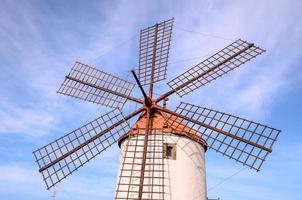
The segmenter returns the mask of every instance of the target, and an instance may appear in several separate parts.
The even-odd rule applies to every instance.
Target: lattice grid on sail
[[[121,145],[126,145],[123,153],[122,167],[118,178],[118,182],[116,190],[116,195],[115,200],[121,200],[126,199],[130,200],[138,199],[142,163],[144,143],[145,134],[141,134],[137,135],[131,136]],[[164,169],[163,148],[164,136],[161,130],[152,130],[152,131],[148,138],[147,153],[142,194],[142,199],[157,200],[164,200],[164,185],[165,169]],[[146,130],[142,130],[141,129],[142,133]]]
[[[179,120],[188,127],[198,132],[207,143],[209,147],[226,156],[252,168],[259,171],[267,156],[271,152],[244,141],[248,141],[270,150],[279,135],[280,131],[276,129],[248,120],[218,111],[182,102],[177,108],[175,112],[198,121],[206,125],[213,126],[215,130],[196,124],[175,116],[169,119],[171,126],[177,129],[179,128],[183,129],[183,126],[179,126]],[[219,133],[220,130],[227,134],[227,135]]]
[[[48,189],[65,178],[87,162],[89,161],[115,143],[121,135],[130,130],[129,124],[125,121],[115,127],[102,135],[97,137],[95,136],[99,133],[119,121],[124,120],[122,113],[117,109],[113,110],[101,116],[90,122],[58,139],[39,149],[34,152],[35,158],[40,170],[43,169],[41,172],[44,180]],[[62,157],[63,156],[65,157],[59,161],[54,163],[57,159]],[[93,137],[96,137],[93,141],[89,142]],[[50,163],[51,165],[47,167]]]
[[[66,77],[64,81],[59,88],[58,93],[94,103],[106,106],[113,108],[122,108],[127,99],[126,97],[130,95],[134,87],[134,84],[125,80],[85,64],[76,61],[70,72]]]
[[[140,81],[142,85],[146,85],[150,83],[151,80],[153,80],[153,83],[163,80],[166,78],[167,67],[171,40],[174,18],[167,20],[150,27],[140,30],[140,42],[139,59],[139,63],[138,76]],[[154,63],[154,75],[152,78],[152,67],[153,61]],[[154,61],[153,60],[153,54],[154,56]]]
[[[175,90],[177,94],[181,97],[205,85],[236,68],[266,51],[246,41],[239,39],[202,62],[167,83],[171,89]]]

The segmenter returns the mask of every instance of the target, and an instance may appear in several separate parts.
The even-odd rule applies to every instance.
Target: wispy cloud
[[[19,197],[23,196],[26,199],[35,199],[48,198],[55,190],[57,194],[57,198],[62,199],[83,199],[87,198],[92,199],[112,199],[114,195],[115,181],[114,177],[117,175],[117,167],[119,156],[118,149],[114,149],[112,148],[104,153],[99,157],[86,164],[85,169],[81,168],[74,173],[72,177],[63,181],[57,186],[48,191],[47,191],[44,183],[42,177],[37,170],[36,167],[23,161],[15,162],[8,162],[5,164],[0,164],[0,196],[5,195],[16,196],[20,195]],[[17,188],[19,194],[15,195]]]
[[[36,174],[36,170],[31,168],[25,167],[21,167],[20,164],[13,164],[9,165],[1,165],[0,168],[1,173],[0,180],[3,183],[22,183],[33,184],[36,180],[37,175]]]
[[[244,5],[239,3],[229,4],[221,7],[217,1],[210,6],[213,14],[204,21],[198,20],[194,25],[194,31],[204,33],[210,32],[214,35],[216,34],[232,38],[241,38],[254,43],[267,50],[267,52],[241,67],[233,72],[205,87],[202,87],[199,92],[184,99],[188,101],[192,100],[197,104],[201,103],[233,113],[248,115],[255,119],[265,120],[264,114],[269,115],[272,105],[274,105],[274,99],[280,97],[284,94],[285,88],[289,88],[292,84],[296,82],[299,74],[295,73],[298,69],[297,60],[302,57],[297,41],[301,41],[299,34],[301,31],[301,26],[292,26],[296,21],[296,17],[297,9],[290,6],[285,2],[280,2],[272,7],[273,2],[263,2],[259,5],[251,1],[246,1]],[[177,55],[187,55],[183,57],[190,57],[191,53],[202,55],[215,52],[231,42],[191,33],[186,33],[186,37],[181,37],[177,38],[177,42],[181,44],[178,48]],[[178,74],[194,64],[185,65],[182,63],[169,69]],[[197,16],[204,11],[205,7],[199,7],[193,8],[193,5],[190,10],[190,15]],[[187,23],[180,23],[190,30],[192,20]],[[284,41],[284,35],[289,35]]]

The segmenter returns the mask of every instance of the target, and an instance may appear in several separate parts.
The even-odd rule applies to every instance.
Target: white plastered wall
[[[163,137],[165,142],[157,142],[161,144],[165,143],[172,144],[176,144],[176,160],[164,158],[164,194],[165,200],[207,200],[206,185],[205,157],[205,151],[203,146],[197,142],[190,139],[186,137],[170,134],[165,133]],[[121,145],[121,154],[119,170],[119,176],[122,167],[122,163],[124,159],[126,145],[129,139],[125,139]],[[142,140],[138,142],[139,146],[143,144],[143,134],[138,137]],[[133,183],[138,184],[139,179],[135,179]],[[145,176],[151,176],[151,174],[145,173]],[[135,162],[142,162],[138,158]],[[145,190],[149,190],[147,187]],[[129,196],[133,196],[132,194]]]

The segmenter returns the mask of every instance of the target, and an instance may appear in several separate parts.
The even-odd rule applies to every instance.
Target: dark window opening
[[[164,158],[171,159],[175,160],[176,158],[176,144],[164,144]]]
[[[167,146],[166,149],[166,155],[167,157],[171,157],[172,155],[173,147],[171,146]]]

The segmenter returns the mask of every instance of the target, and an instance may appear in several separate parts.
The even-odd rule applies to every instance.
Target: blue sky
[[[208,189],[208,197],[219,197],[223,200],[234,200],[301,199],[302,183],[302,144],[301,128],[302,74],[301,70],[302,58],[301,46],[302,42],[301,1],[296,0],[240,1],[206,1],[88,1],[76,1],[0,0],[0,81],[0,199],[11,200],[21,199],[26,200],[49,199],[55,189],[58,200],[79,199],[113,199],[119,152],[117,145],[94,160],[50,191],[46,190],[31,153],[35,149],[79,126],[108,109],[57,95],[56,90],[75,60],[85,62],[132,81],[129,71],[138,65],[138,34],[140,29],[162,20],[175,17],[175,25],[168,69],[168,81],[216,51],[227,45],[234,39],[241,38],[252,42],[267,50],[267,52],[233,72],[188,96],[181,99],[174,95],[167,104],[172,108],[176,106],[180,100],[217,109],[273,126],[283,131],[270,156],[260,172],[256,173],[214,152],[208,151],[206,161]],[[165,92],[168,88],[164,82],[156,86],[156,93]],[[124,108],[125,112],[135,109],[136,104],[127,104]],[[231,179],[224,180],[237,172]]]

